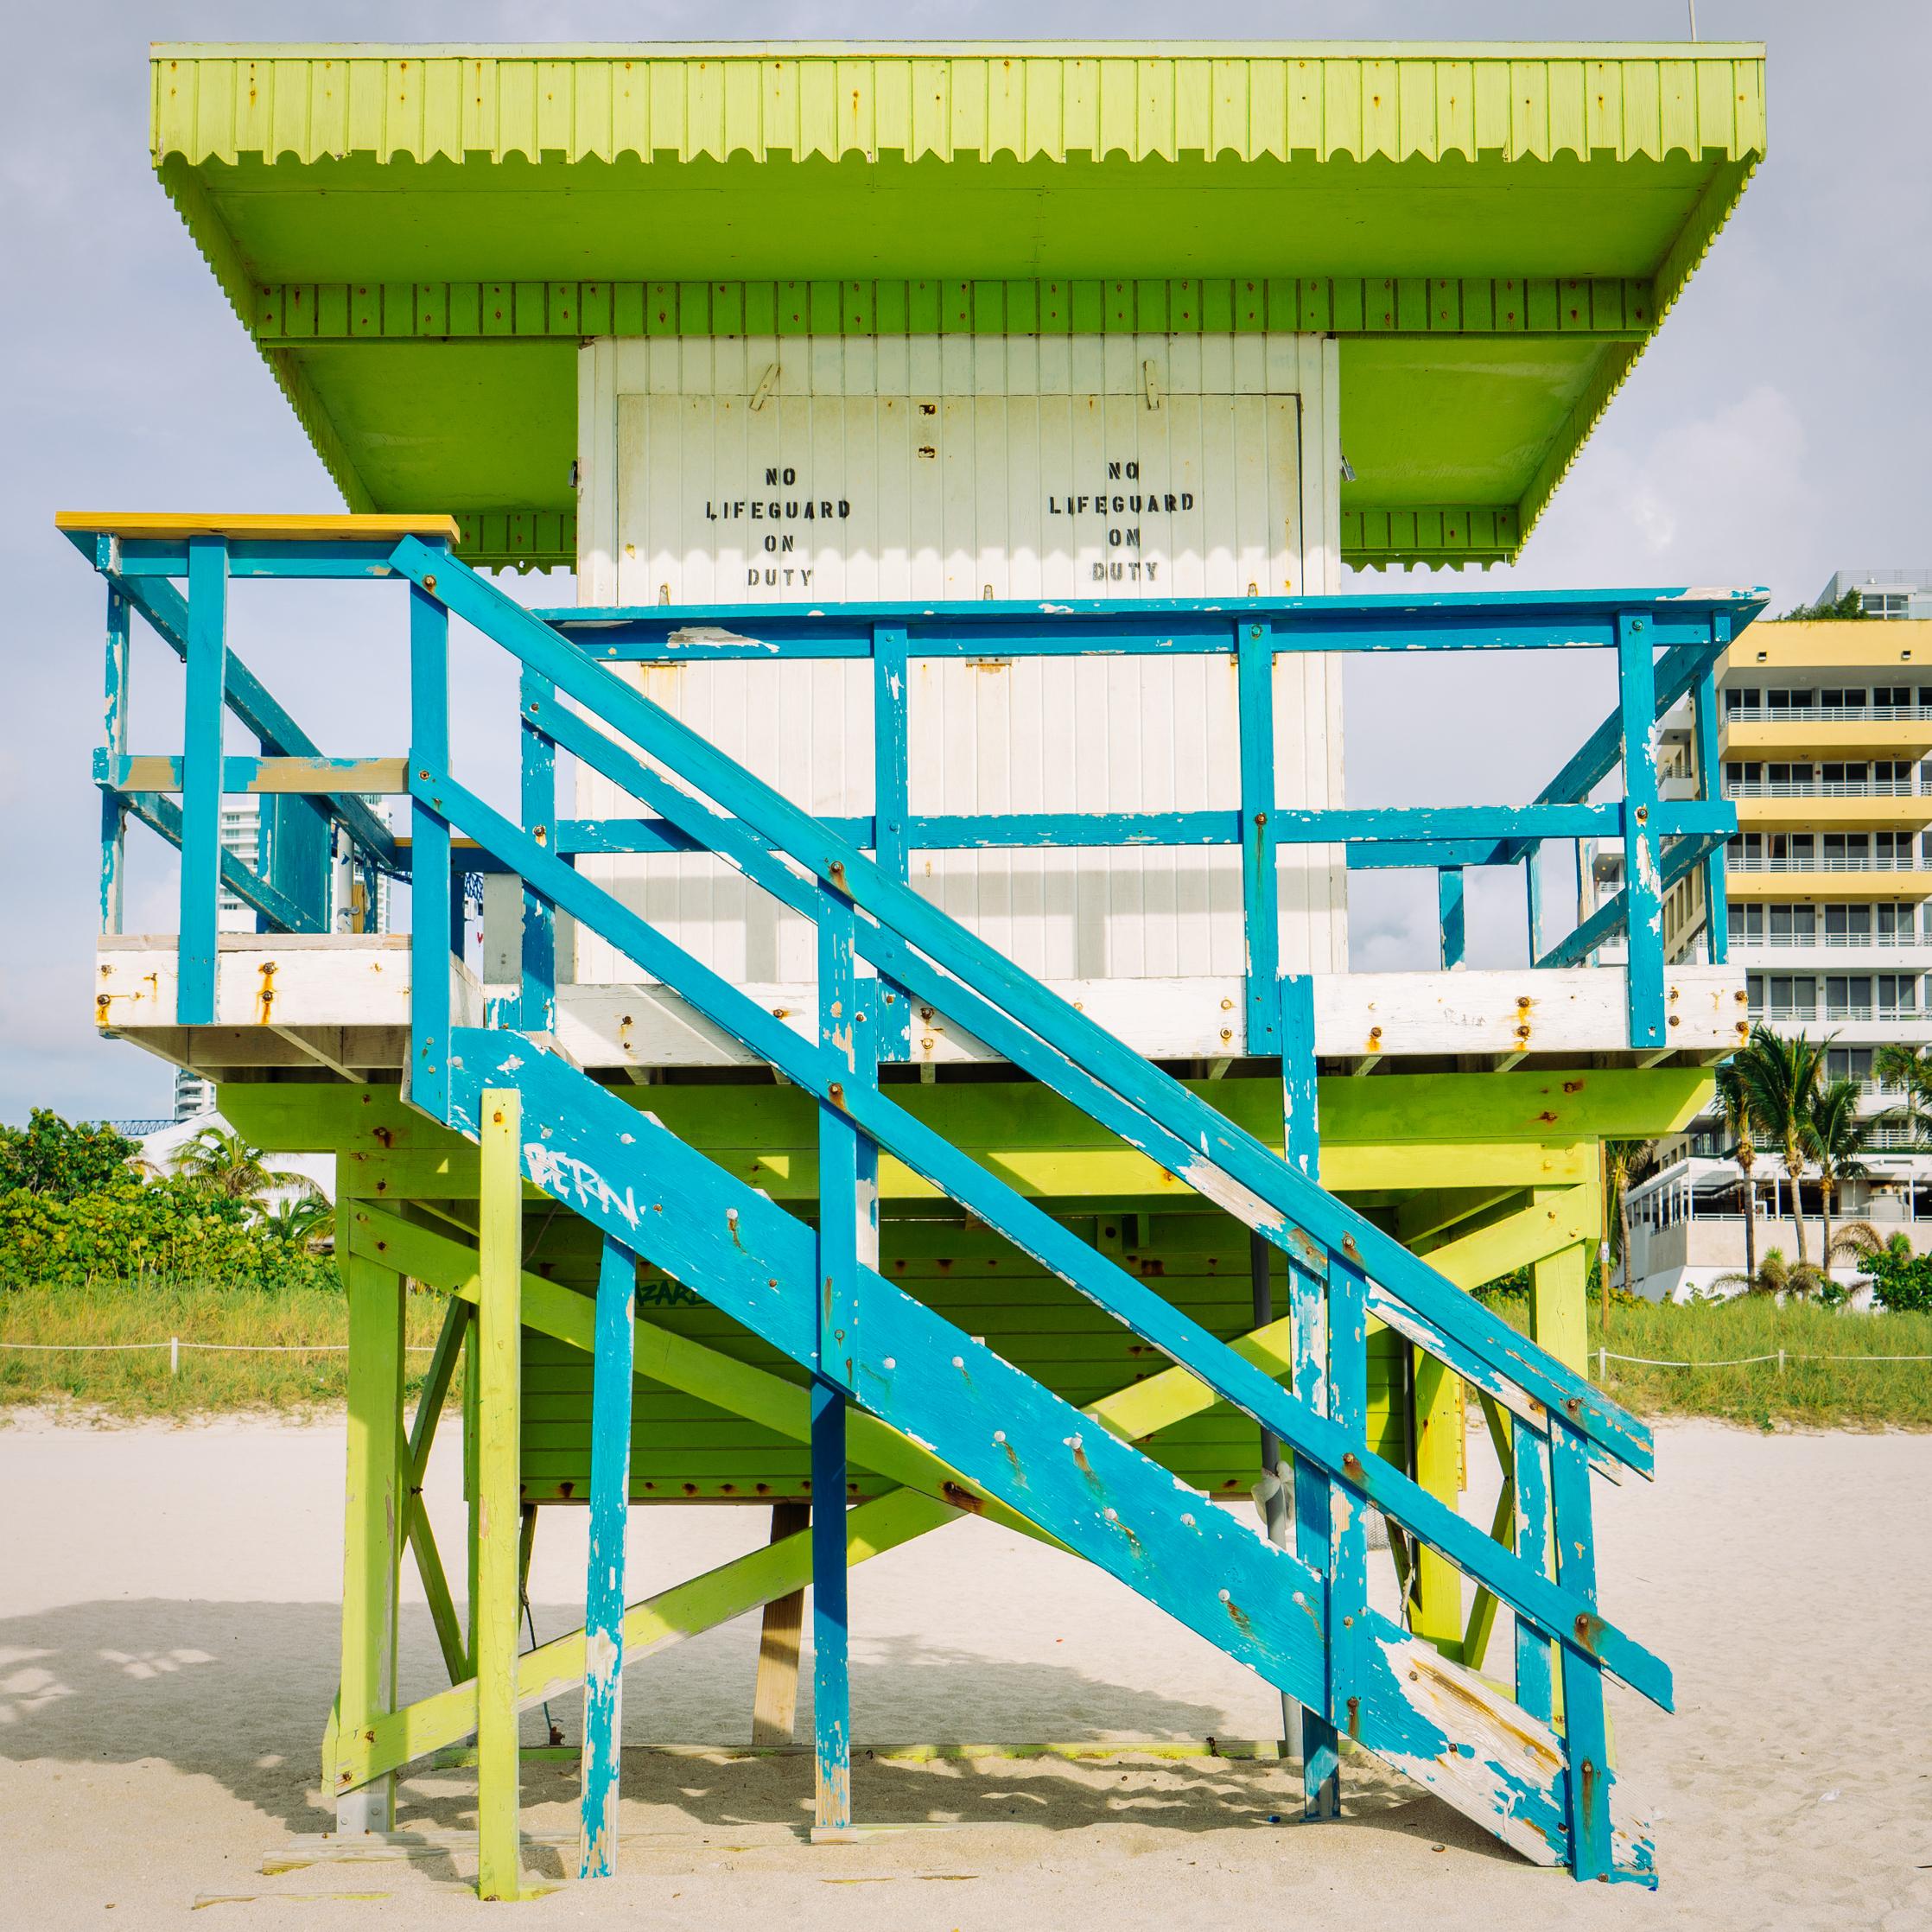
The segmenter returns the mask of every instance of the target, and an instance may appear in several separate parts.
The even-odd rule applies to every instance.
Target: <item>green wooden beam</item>
[[[455,340],[534,343],[592,337],[726,337],[777,333],[861,336],[968,333],[1031,335],[1112,333],[1293,332],[1391,338],[1445,336],[1558,337],[1640,344],[1654,327],[1654,290],[1649,279],[1535,277],[1252,276],[1101,281],[710,283],[526,282],[254,283],[251,332],[263,347]]]
[[[521,1890],[518,1733],[520,1309],[523,1252],[519,1094],[499,1088],[481,1095],[482,1210],[479,1255],[478,1362],[480,1553],[474,1681],[478,1757],[479,1897],[487,1899],[515,1899]]]
[[[402,1276],[378,1258],[353,1255],[342,1236],[354,1207],[346,1199],[339,1207],[339,1244],[346,1258],[341,1269],[348,1309],[349,1341],[341,1670],[338,1702],[338,1740],[365,1733],[392,1709],[396,1693],[397,1598],[405,1497],[403,1416],[404,1308]],[[394,1820],[393,1780],[344,1795],[337,1807],[338,1829],[347,1833],[391,1830]]]

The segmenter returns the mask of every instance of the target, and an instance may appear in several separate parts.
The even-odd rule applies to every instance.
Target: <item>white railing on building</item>
[[[1783,781],[1757,780],[1725,781],[1723,795],[1730,798],[1841,798],[1911,797],[1916,795],[1910,779],[1848,781]]]

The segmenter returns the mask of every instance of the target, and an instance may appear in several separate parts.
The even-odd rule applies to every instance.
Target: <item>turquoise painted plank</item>
[[[1331,1465],[1328,1503],[1327,1619],[1329,1636],[1325,1743],[1331,1747],[1340,1733],[1357,1739],[1362,1734],[1362,1681],[1366,1674],[1368,1626],[1366,1531],[1367,1497],[1346,1475],[1367,1460],[1366,1314],[1364,1281],[1359,1272],[1338,1259],[1331,1262],[1326,1287],[1327,1407],[1337,1428],[1357,1446],[1338,1471]],[[1323,1751],[1306,1753],[1304,1774],[1306,1814],[1312,1819],[1339,1814],[1339,1761]]]
[[[848,1616],[846,1535],[846,1397],[841,1389],[815,1379],[811,1388],[811,1523],[814,1668],[815,1833],[843,1834],[852,1831]]]
[[[1701,797],[1707,803],[1722,804],[1717,693],[1714,671],[1707,670],[1694,689],[1694,717]],[[1711,963],[1726,963],[1728,956],[1728,918],[1725,861],[1722,848],[1714,846],[1704,861],[1707,957]]]
[[[519,693],[519,725],[521,812],[524,829],[557,849],[556,744],[546,726],[556,708],[553,686],[544,678],[525,671]],[[519,1024],[523,1030],[544,1034],[555,1027],[556,960],[555,911],[549,902],[526,887],[523,893],[520,1007]]]
[[[188,596],[185,688],[176,1025],[211,1025],[215,1018],[226,658],[227,554],[219,537],[195,537],[187,547]]]
[[[1513,1419],[1516,1547],[1526,1561],[1547,1571],[1550,1561],[1549,1497],[1543,1435],[1519,1419]],[[1548,1638],[1520,1616],[1516,1618],[1515,1676],[1517,1703],[1531,1715],[1546,1721],[1552,1714],[1551,1647]]]
[[[1620,1872],[1613,1859],[1610,1809],[1611,1783],[1601,1672],[1588,1657],[1566,1644],[1561,1649],[1569,1823],[1573,1877],[1579,1879],[1625,1877],[1654,1884],[1654,1876],[1643,1869]],[[1552,1537],[1559,1579],[1595,1611],[1597,1590],[1588,1464],[1577,1433],[1556,1422],[1549,1438]]]
[[[1652,636],[1643,615],[1619,618],[1619,685],[1623,735],[1624,888],[1630,1045],[1634,1050],[1668,1045],[1662,913],[1662,855],[1656,823],[1657,779],[1651,732],[1656,712],[1656,675]]]
[[[585,1604],[586,1675],[581,1777],[580,1878],[610,1878],[616,1871],[622,1726],[621,1706],[626,1540],[633,1381],[635,1253],[608,1235],[603,1242],[595,1299],[588,1543]]]
[[[1460,867],[1444,866],[1437,867],[1439,933],[1439,962],[1444,969],[1451,969],[1464,963],[1465,951],[1465,873]]]
[[[1280,928],[1279,866],[1276,842],[1276,779],[1274,761],[1274,646],[1269,626],[1262,621],[1238,621],[1235,627],[1242,862],[1246,1051],[1252,1055],[1272,1055],[1281,1052],[1279,1004]]]
[[[452,892],[450,829],[447,818],[416,793],[413,802],[410,880],[412,1046],[409,1089],[411,1101],[438,1119],[447,1115],[451,1017],[451,927],[462,906],[461,888]],[[410,602],[411,770],[438,770],[449,757],[448,608],[431,591],[412,582]],[[424,547],[432,582],[437,569],[453,572],[452,560]]]
[[[853,842],[874,847],[880,867],[899,881],[908,880],[912,820],[910,804],[908,658],[905,626],[882,623],[873,631],[874,758],[875,828],[873,836]],[[903,988],[883,988],[874,1051],[880,1061],[904,1061],[910,1058],[910,1009]]]
[[[125,595],[111,583],[108,587],[104,658],[103,734],[105,755],[113,759],[124,755],[127,747],[130,691],[131,612]],[[104,790],[100,799],[99,927],[103,934],[118,934],[123,929],[124,902],[125,805],[114,791]]]

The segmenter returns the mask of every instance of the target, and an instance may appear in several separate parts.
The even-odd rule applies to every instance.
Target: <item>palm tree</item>
[[[313,1192],[279,1204],[263,1217],[262,1226],[272,1238],[303,1252],[318,1253],[334,1237],[334,1211],[331,1204],[318,1193]]]
[[[1759,1132],[1782,1150],[1790,1185],[1799,1268],[1808,1268],[1800,1188],[1809,1121],[1824,1070],[1824,1049],[1802,1034],[1780,1035],[1759,1021],[1735,1058],[1752,1119]]]
[[[1871,1147],[1872,1122],[1859,1115],[1859,1083],[1849,1077],[1831,1082],[1814,1095],[1807,1126],[1806,1151],[1820,1169],[1823,1216],[1822,1232],[1823,1266],[1828,1271],[1833,1249],[1832,1217],[1840,1185],[1845,1179],[1866,1178],[1871,1172],[1863,1157]]]
[[[1756,1249],[1754,1166],[1756,1155],[1749,1097],[1735,1058],[1725,1061],[1716,1071],[1717,1104],[1728,1136],[1733,1141],[1732,1155],[1744,1177],[1746,1275],[1754,1279],[1758,1272]]]
[[[262,1150],[251,1147],[230,1130],[212,1125],[202,1129],[177,1152],[174,1163],[175,1174],[220,1196],[246,1203],[260,1211],[264,1196],[279,1188],[292,1188],[305,1195],[316,1192],[314,1182],[295,1172],[268,1168]]]
[[[1611,1139],[1603,1143],[1607,1192],[1617,1235],[1617,1258],[1623,1262],[1625,1293],[1636,1292],[1628,1196],[1629,1188],[1647,1164],[1650,1144],[1645,1141]],[[1603,1276],[1602,1293],[1605,1320],[1608,1319],[1609,1278],[1607,1269]]]
[[[1903,1101],[1880,1117],[1887,1123],[1904,1126],[1910,1133],[1915,1147],[1921,1150],[1932,1149],[1932,1049],[1891,1041],[1880,1045],[1874,1056],[1873,1071],[1880,1084],[1902,1089]]]
[[[1715,1279],[1713,1287],[1736,1287],[1750,1293],[1779,1297],[1811,1294],[1820,1290],[1824,1277],[1808,1262],[1787,1263],[1781,1249],[1774,1246],[1766,1250],[1761,1268],[1751,1274],[1730,1274]]]

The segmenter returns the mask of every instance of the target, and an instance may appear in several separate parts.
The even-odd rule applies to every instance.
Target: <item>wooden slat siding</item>
[[[633,1387],[634,1295],[638,1262],[629,1248],[606,1237],[595,1294],[596,1344],[593,1360],[592,1459],[585,1611],[586,1673],[582,1756],[579,1878],[609,1878],[618,1863],[617,1818],[622,1738],[622,1643]]]
[[[219,537],[194,535],[189,540],[181,852],[175,1022],[182,1026],[209,1024],[215,1019],[219,883],[221,867],[221,804],[226,674],[227,557],[226,542]]]
[[[463,1625],[457,1617],[434,1530],[423,1497],[429,1461],[443,1407],[464,1352],[471,1317],[467,1304],[451,1299],[420,1392],[407,1446],[407,1535],[417,1566],[445,1668],[453,1684],[472,1675]]]
[[[526,672],[521,680],[519,740],[521,810],[524,825],[549,828],[554,843],[557,799],[556,745],[543,725],[554,702],[554,689],[547,679]],[[519,1026],[526,1032],[548,1035],[556,1026],[556,913],[551,903],[525,886],[521,890],[523,906]]]
[[[1167,1369],[1167,1359],[1009,1250],[991,1279],[972,1280],[970,1259],[898,1264],[889,1248],[885,1269],[896,1283],[970,1333],[986,1333],[1002,1355],[1079,1408]],[[806,1497],[807,1459],[799,1441],[674,1390],[651,1385],[639,1395],[632,1438],[632,1495],[636,1501],[696,1498],[766,1503],[779,1496]],[[581,1501],[588,1491],[590,1380],[581,1353],[530,1331],[524,1340],[524,1494],[534,1499]],[[1227,1498],[1243,1495],[1258,1476],[1254,1425],[1225,1403],[1214,1403],[1147,1439],[1144,1451],[1192,1486]],[[803,1374],[709,1306],[658,1298],[671,1291],[646,1273],[640,1306],[651,1324],[800,1383]],[[1233,1255],[1224,1277],[1177,1273],[1170,1259],[1158,1279],[1162,1293],[1231,1344],[1249,1331],[1251,1290]],[[1404,1435],[1392,1337],[1378,1325],[1371,1337],[1369,1381],[1370,1447],[1389,1459],[1399,1459]],[[885,1479],[857,1454],[849,1478],[861,1496],[882,1493]],[[566,1256],[555,1268],[560,1283],[579,1290],[588,1284],[582,1263]],[[883,1232],[892,1242],[902,1224],[887,1222]]]
[[[447,1109],[451,1005],[451,925],[461,906],[450,878],[451,831],[447,819],[417,798],[411,804],[411,1060],[409,1084],[415,1102],[439,1118]],[[433,768],[449,756],[448,688],[448,613],[430,591],[412,583],[410,605],[410,755]]]
[[[521,1890],[517,1675],[519,1643],[519,1509],[517,1491],[520,1423],[519,1350],[522,1263],[521,1096],[514,1089],[492,1089],[483,1093],[479,1128],[483,1173],[479,1230],[478,1561],[476,1624],[479,1897],[514,1900]],[[432,929],[437,944],[444,944],[440,927]]]
[[[765,1606],[755,1680],[751,1740],[753,1746],[790,1744],[795,1740],[797,1701],[804,1599],[803,1590],[772,1598]],[[810,1530],[810,1503],[793,1501],[772,1504],[770,1542],[775,1546],[802,1536]]]

